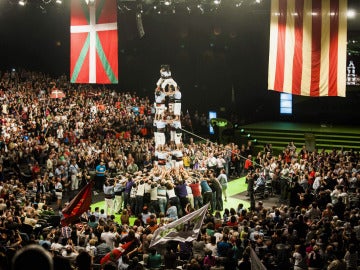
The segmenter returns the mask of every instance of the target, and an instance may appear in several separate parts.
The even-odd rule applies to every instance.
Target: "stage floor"
[[[251,206],[245,195],[247,188],[247,184],[245,184],[245,177],[240,178],[229,181],[228,186],[227,193],[228,195],[227,202],[224,201],[224,209],[226,208],[230,209],[231,208],[237,209],[238,203],[243,203],[246,210]],[[91,206],[91,210],[93,211],[95,207],[99,207],[100,209],[104,209],[105,201],[104,203],[103,194],[101,194],[94,196],[93,194],[93,199],[94,203]],[[273,204],[272,198],[263,200],[265,207],[269,206]],[[120,223],[120,215],[115,214],[115,220]],[[130,220],[130,225],[132,225],[136,217],[132,217]]]

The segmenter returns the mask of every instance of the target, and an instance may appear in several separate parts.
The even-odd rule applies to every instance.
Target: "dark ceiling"
[[[205,111],[211,108],[225,108],[229,110],[231,98],[231,89],[235,88],[236,100],[231,109],[252,117],[267,117],[278,116],[279,95],[275,92],[267,90],[267,75],[269,32],[269,18],[270,0],[262,0],[260,4],[253,0],[222,0],[218,8],[209,0],[177,0],[169,6],[164,5],[164,0],[123,1],[118,1],[119,51],[119,89],[137,90],[140,95],[152,96],[154,87],[159,75],[158,69],[161,64],[170,64],[174,75],[184,92],[184,103],[188,109]],[[57,5],[54,0],[29,0],[26,6],[20,7],[17,0],[0,0],[0,70],[16,67],[23,67],[33,70],[44,71],[54,75],[69,74],[70,35],[69,30],[70,14],[69,0],[63,0],[62,5]],[[360,96],[343,99],[328,99],[314,110],[309,111],[328,116],[330,111],[344,119],[339,111],[347,113],[351,108],[350,103],[359,108]],[[356,12],[355,18],[348,20],[349,38],[360,37],[360,0],[348,0],[348,7]],[[145,35],[140,39],[136,17],[136,12],[143,10],[142,19]],[[242,1],[242,6],[235,6]],[[295,98],[294,103],[301,99]]]

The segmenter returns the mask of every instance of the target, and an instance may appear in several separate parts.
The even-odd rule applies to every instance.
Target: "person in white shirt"
[[[165,135],[166,121],[159,119],[161,120],[154,121],[154,125],[156,128],[156,132],[154,132],[155,148],[158,149],[162,149],[165,144],[166,140],[165,139]]]
[[[119,236],[116,232],[112,232],[115,231],[107,225],[105,225],[104,228],[104,232],[101,233],[101,237],[100,238],[105,241],[107,245],[112,249],[110,250],[114,249],[115,242],[116,240]]]
[[[59,177],[56,178],[55,188],[55,192],[57,200],[57,205],[60,209],[62,203],[62,199],[63,187],[61,183],[61,178]]]
[[[163,118],[164,117],[164,113],[166,109],[165,102],[166,95],[163,90],[162,90],[158,88],[155,91],[155,101],[154,105],[155,109],[155,115],[154,120],[159,120]]]
[[[167,85],[172,85],[175,87],[177,87],[177,83],[173,80],[169,65],[162,65],[160,71],[160,78],[156,84],[158,89],[166,90],[165,89]]]
[[[76,159],[72,159],[69,168],[70,177],[71,181],[71,190],[77,190],[79,186],[79,178],[77,177],[80,177],[80,171],[79,167],[76,162]]]
[[[106,215],[112,215],[114,212],[114,200],[115,196],[114,189],[114,184],[110,183],[109,180],[106,180],[104,185],[103,187],[105,202],[105,211]]]
[[[312,186],[312,187],[316,192],[321,185],[321,183],[322,177],[321,177],[319,172],[316,172],[314,182]]]
[[[182,134],[181,127],[182,129],[181,122],[182,121],[176,120],[170,120],[170,141],[174,143],[175,144],[177,148],[181,148],[181,142]]]
[[[227,176],[225,172],[225,169],[222,169],[220,172],[220,173],[217,178],[221,185],[222,191],[222,193],[225,199],[224,200],[226,203],[227,199],[227,187],[228,181]]]
[[[174,106],[173,113],[175,117],[176,120],[180,120],[181,110],[181,99],[182,95],[180,91],[179,92],[179,87],[175,87],[174,98]]]

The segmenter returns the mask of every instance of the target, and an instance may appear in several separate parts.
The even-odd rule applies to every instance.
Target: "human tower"
[[[179,87],[172,77],[169,65],[162,65],[160,69],[160,77],[156,84],[154,107],[155,105],[154,130],[155,152],[155,158],[159,166],[164,166],[172,168],[178,168],[183,166],[183,153],[181,121],[181,93]]]

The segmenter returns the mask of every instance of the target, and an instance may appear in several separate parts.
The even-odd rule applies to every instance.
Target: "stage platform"
[[[335,148],[336,149],[344,148],[344,150],[348,151],[352,149],[356,151],[360,151],[360,125],[347,126],[324,124],[303,123],[281,122],[260,122],[252,124],[243,125],[238,128],[237,133],[239,136],[246,138],[248,134],[251,134],[251,139],[257,139],[257,148],[260,149],[266,144],[272,144],[274,150],[281,151],[287,146],[290,141],[293,141],[297,148],[298,149],[305,145],[314,146],[319,152],[323,149],[330,151]],[[244,132],[240,132],[242,128]]]

